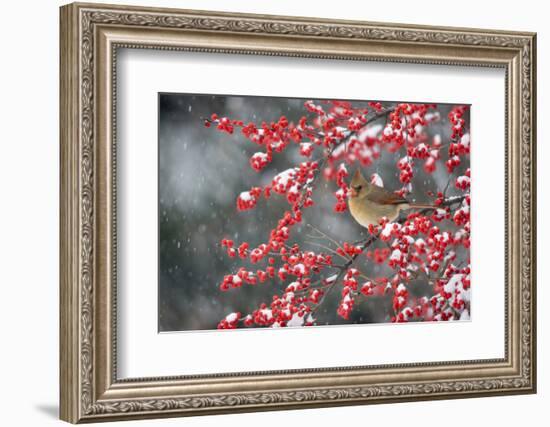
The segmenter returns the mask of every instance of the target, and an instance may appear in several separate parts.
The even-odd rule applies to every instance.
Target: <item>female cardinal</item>
[[[418,208],[423,209],[437,209],[432,205],[415,204],[396,194],[368,182],[361,173],[359,169],[357,169],[351,181],[351,194],[348,203],[350,211],[354,219],[363,227],[367,227],[371,224],[378,225],[381,218],[386,217],[389,221],[393,221],[398,217],[401,210]]]

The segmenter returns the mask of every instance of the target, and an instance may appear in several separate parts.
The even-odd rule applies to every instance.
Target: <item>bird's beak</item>
[[[354,188],[350,187],[350,189],[348,193],[348,198],[352,198],[357,197],[358,193]]]

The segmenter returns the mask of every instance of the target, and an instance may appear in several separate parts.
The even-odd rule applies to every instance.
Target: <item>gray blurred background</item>
[[[233,273],[241,266],[255,270],[264,264],[251,265],[238,258],[230,259],[219,245],[221,238],[231,238],[238,244],[246,240],[253,247],[268,240],[269,233],[288,206],[284,197],[274,194],[267,202],[262,198],[255,209],[242,212],[236,211],[236,199],[241,191],[269,184],[274,175],[303,161],[296,146],[291,145],[283,154],[274,154],[274,161],[259,174],[249,166],[249,157],[262,148],[247,140],[238,129],[232,136],[204,126],[202,119],[214,113],[234,119],[257,123],[275,121],[282,115],[295,122],[306,113],[303,105],[306,99],[179,94],[160,93],[159,101],[159,332],[184,330],[215,329],[219,321],[231,312],[251,313],[262,301],[267,303],[286,286],[277,279],[254,286],[245,285],[222,293],[218,287],[224,275]],[[320,180],[314,199],[317,205],[304,211],[304,224],[309,223],[338,240],[353,242],[365,237],[364,231],[347,212],[339,214],[333,212],[335,184]],[[340,294],[339,290],[330,294],[316,314],[318,324],[336,324],[388,322],[392,313],[390,297],[373,297],[356,304],[348,322],[336,315]],[[429,176],[422,169],[422,162],[418,161],[413,185],[414,191],[408,198],[420,202],[430,201],[426,192],[443,190],[449,177],[444,165],[444,155],[435,173]],[[404,153],[383,153],[376,164],[363,170],[366,176],[376,172],[383,178],[385,188],[392,190],[401,188],[395,163]],[[439,104],[441,120],[427,128],[428,135],[441,134],[443,145],[449,141],[451,127],[446,117],[453,105]],[[290,243],[300,243],[304,249],[321,250],[308,244],[310,230],[303,226],[295,226]],[[359,264],[370,277],[386,275],[392,271],[387,267],[367,263],[362,256]],[[409,287],[410,296],[431,296],[431,289],[420,279]],[[367,107],[367,101],[353,101],[354,107]],[[453,176],[461,174],[469,165],[462,164]],[[452,223],[447,221],[444,228],[454,230]],[[385,246],[383,242],[377,242],[372,248]],[[457,194],[451,185],[448,195]],[[469,113],[465,117],[469,129]],[[459,253],[459,257],[467,258],[467,254]],[[383,102],[385,107],[395,102]]]

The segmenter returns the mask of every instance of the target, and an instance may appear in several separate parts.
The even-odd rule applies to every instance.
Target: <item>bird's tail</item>
[[[410,203],[408,205],[409,209],[438,209],[439,207],[435,205],[424,204]]]

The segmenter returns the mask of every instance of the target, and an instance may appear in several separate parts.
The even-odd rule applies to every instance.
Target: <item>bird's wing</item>
[[[374,186],[371,190],[366,197],[366,199],[379,204],[388,205],[395,205],[409,203],[406,199],[392,192],[386,190],[382,188]]]

